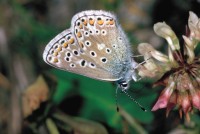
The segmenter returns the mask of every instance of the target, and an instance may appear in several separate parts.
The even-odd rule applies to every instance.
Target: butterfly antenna
[[[136,69],[141,65],[145,63],[146,61],[150,59],[150,58],[147,59],[141,62],[134,67],[134,69]]]
[[[142,110],[145,112],[147,112],[147,110],[138,102],[131,96],[128,94],[129,93],[125,91],[127,90],[122,90],[122,92],[123,92],[133,101],[138,105],[141,109]]]
[[[116,99],[117,112],[119,112],[118,99],[118,92],[119,86],[117,86],[116,91],[115,97]]]
[[[130,57],[134,58],[139,57],[144,57],[144,55],[140,54],[138,55],[134,55]],[[147,52],[150,53],[152,51]]]
[[[134,58],[139,57],[143,57],[143,55],[135,55],[130,57]]]

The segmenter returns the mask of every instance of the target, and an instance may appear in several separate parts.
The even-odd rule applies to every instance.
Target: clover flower
[[[159,78],[159,80],[154,84],[155,86],[160,85],[164,85],[165,87],[161,93],[157,101],[153,107],[151,111],[155,111],[159,109],[166,108],[166,117],[173,108],[178,107],[180,116],[182,119],[183,112],[188,121],[190,120],[189,113],[193,111],[194,108],[200,110],[200,56],[194,52],[200,40],[200,19],[193,12],[189,12],[188,27],[189,27],[188,32],[186,36],[183,35],[184,43],[180,44],[178,39],[176,35],[173,31],[170,26],[169,26],[164,22],[159,22],[154,25],[154,30],[157,35],[165,38],[168,44],[167,50],[168,52],[168,56],[154,49],[150,44],[146,43],[141,43],[138,47],[138,51],[143,55],[146,62],[138,68],[138,72],[140,76],[145,77],[150,77]]]

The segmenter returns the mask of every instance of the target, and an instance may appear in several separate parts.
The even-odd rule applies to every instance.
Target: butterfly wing
[[[43,56],[44,61],[53,66],[60,69],[69,71],[74,73],[81,74],[85,76],[97,79],[111,81],[115,81],[120,79],[123,77],[123,73],[126,73],[129,67],[131,61],[130,56],[131,54],[129,49],[128,42],[123,32],[118,24],[114,15],[107,12],[101,11],[84,11],[74,16],[72,20],[72,27],[66,30],[59,34],[53,39],[49,43],[46,47]]]
[[[114,81],[118,79],[114,77],[110,74],[104,69],[100,66],[94,63],[96,63],[96,62],[85,54],[86,53],[81,52],[79,48],[77,47],[77,43],[76,39],[71,32],[71,31],[69,28],[58,35],[53,39],[52,39],[46,47],[43,54],[43,58],[45,62],[54,67],[60,69],[79,74],[89,77],[97,79]]]

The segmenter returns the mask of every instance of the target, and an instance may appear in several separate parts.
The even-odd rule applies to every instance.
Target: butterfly
[[[119,87],[127,94],[125,90],[129,88],[129,83],[132,79],[137,82],[137,78],[135,70],[138,64],[133,60],[130,44],[127,37],[119,24],[115,15],[109,12],[104,11],[100,10],[99,11],[93,10],[83,11],[74,15],[71,21],[71,27],[65,30],[59,34],[48,43],[44,51],[43,56],[44,61],[48,64],[56,68],[82,75],[95,79],[107,81],[116,81]]]

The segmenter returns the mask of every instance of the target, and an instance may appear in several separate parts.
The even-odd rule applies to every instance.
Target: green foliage
[[[101,122],[107,123],[110,127],[114,128],[119,131],[123,128],[121,123],[122,119],[119,112],[117,112],[116,108],[117,108],[115,100],[115,93],[116,85],[114,85],[110,82],[106,82],[92,79],[79,75],[61,71],[53,69],[49,71],[56,76],[58,81],[58,85],[54,97],[53,97],[55,102],[58,103],[62,101],[64,99],[66,99],[69,94],[70,90],[75,90],[77,91],[72,91],[70,92],[75,92],[84,98],[83,106],[82,107],[80,111],[80,115],[79,116]],[[149,108],[147,112],[142,111],[136,104],[125,95],[119,91],[118,96],[118,101],[120,108],[122,108],[126,110],[132,117],[141,122],[146,124],[151,123],[153,119],[153,115]],[[140,96],[138,100],[138,102],[142,103],[143,105],[148,104],[148,108],[156,97],[156,96],[155,92],[153,95],[153,93],[145,97]],[[143,87],[141,90],[146,91],[150,90],[145,88],[143,86],[143,82],[139,82],[131,85],[133,85],[131,88],[139,89]],[[80,87],[77,89],[72,88],[72,84],[70,83],[75,79],[80,83]]]

